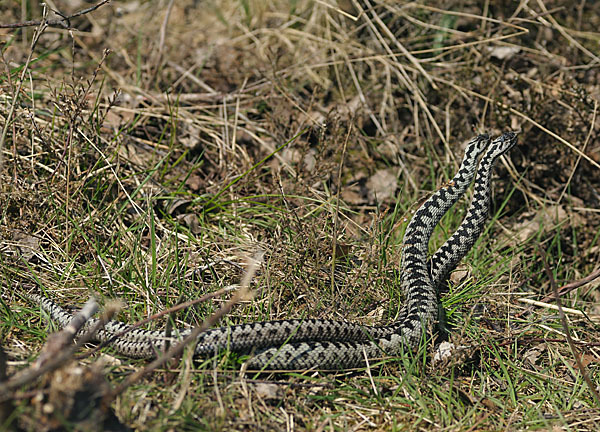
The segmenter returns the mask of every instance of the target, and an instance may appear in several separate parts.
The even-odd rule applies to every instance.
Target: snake
[[[209,330],[200,337],[199,346],[216,347],[227,347],[234,351],[243,351],[250,348],[280,345],[286,342],[296,342],[308,340],[327,340],[333,338],[339,341],[358,340],[367,340],[373,337],[380,337],[387,334],[388,330],[340,321],[321,319],[309,319],[297,320],[291,319],[246,324]],[[490,139],[487,134],[481,134],[467,143],[464,156],[457,174],[450,183],[455,187],[452,194],[439,193],[441,198],[435,202],[436,215],[430,224],[436,225],[443,215],[463,195],[474,176],[479,158],[488,145]],[[117,321],[110,321],[104,325],[103,331],[98,334],[97,338],[103,341],[125,331],[124,336],[114,340],[113,346],[120,350],[125,349],[130,356],[143,357],[148,355],[143,351],[139,352],[135,349],[142,343],[152,341],[154,348],[159,348],[157,341],[165,340],[164,332],[139,329]],[[30,299],[41,304],[44,309],[63,327],[71,320],[72,316],[48,299],[31,293]],[[435,253],[431,260],[432,269],[441,273],[451,264],[448,254]],[[187,336],[191,330],[176,331],[172,332],[182,338]],[[439,284],[438,274],[432,274],[432,280]],[[92,320],[88,322],[89,327],[96,325],[98,320]],[[131,345],[127,345],[126,340],[131,341]]]
[[[265,321],[210,329],[200,335],[195,348],[195,355],[204,356],[228,349],[235,352],[246,353],[254,351],[255,355],[248,360],[248,367],[264,369],[334,369],[355,367],[364,364],[366,358],[374,358],[383,354],[396,355],[405,349],[414,349],[437,313],[437,288],[473,245],[483,230],[489,209],[489,196],[491,185],[491,172],[497,158],[516,144],[516,133],[508,132],[491,142],[488,134],[481,134],[468,142],[460,168],[452,180],[435,192],[414,214],[405,232],[401,261],[401,290],[405,293],[406,301],[395,322],[385,326],[370,326],[325,319],[300,319]],[[167,340],[162,332],[139,329],[117,321],[109,321],[94,337],[99,341],[112,340],[111,347],[118,353],[135,358],[153,357],[165,347]],[[471,205],[463,222],[457,230],[431,258],[427,259],[428,244],[433,230],[446,212],[465,192],[474,177],[477,173]],[[69,323],[72,316],[51,300],[38,294],[26,294],[29,299],[40,304],[42,308],[63,327]],[[177,338],[185,337],[190,330],[175,332]],[[90,320],[84,329],[89,329],[96,324],[97,320]],[[113,337],[126,330],[132,330],[124,336]],[[477,171],[477,162],[487,147],[487,151],[482,157]]]

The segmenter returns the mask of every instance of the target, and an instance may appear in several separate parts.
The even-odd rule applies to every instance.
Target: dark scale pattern
[[[430,273],[437,276],[433,280],[440,284],[444,282],[449,274],[472,247],[479,237],[485,227],[485,222],[488,216],[491,185],[491,175],[493,167],[498,157],[510,150],[516,143],[516,133],[506,133],[501,137],[493,142],[480,162],[471,205],[463,222],[452,236],[437,251],[442,258],[438,260],[430,260]]]
[[[428,242],[433,230],[444,214],[464,193],[475,173],[478,158],[489,142],[488,135],[480,135],[469,142],[459,172],[450,182],[431,196],[416,212],[406,230],[402,262],[402,289],[406,296],[406,302],[396,323],[387,326],[371,327],[331,320],[284,320],[245,324],[208,330],[200,335],[196,349],[198,355],[212,354],[224,349],[242,353],[256,351],[256,355],[249,360],[249,367],[275,369],[304,369],[315,367],[326,369],[352,367],[364,364],[365,358],[376,358],[384,354],[399,355],[402,350],[414,348],[419,343],[423,331],[434,319],[437,313],[437,287],[472,246],[483,229],[488,207],[491,170],[496,159],[516,143],[516,134],[506,133],[492,142],[481,162],[471,207],[461,227],[428,262],[427,257]],[[116,339],[111,345],[118,353],[137,358],[152,357],[164,349],[166,340],[162,332],[133,329],[124,336]],[[71,316],[50,300],[34,294],[29,297],[38,303],[63,327],[70,321]],[[132,326],[112,320],[96,336],[97,340],[104,341]],[[174,332],[171,343],[189,334],[189,330]],[[87,330],[98,321],[90,320]]]

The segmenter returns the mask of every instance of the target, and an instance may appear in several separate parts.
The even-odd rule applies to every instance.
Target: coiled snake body
[[[242,353],[257,352],[248,362],[248,367],[254,369],[305,369],[317,367],[323,369],[349,368],[363,365],[366,358],[375,358],[384,354],[397,355],[418,345],[423,333],[435,319],[438,311],[437,289],[473,245],[483,230],[488,212],[491,172],[497,158],[516,144],[516,133],[508,132],[488,144],[490,139],[485,133],[468,142],[460,169],[449,183],[435,192],[415,213],[405,232],[401,269],[402,275],[401,287],[407,299],[397,321],[387,326],[367,326],[325,319],[287,320],[266,321],[212,329],[200,334],[195,350],[196,355],[210,355],[226,349]],[[132,329],[125,335],[112,340],[111,347],[121,354],[136,358],[153,357],[165,348],[167,340],[162,332],[138,329],[117,321],[111,321],[94,336],[97,341],[106,341],[125,330]],[[471,205],[463,223],[444,245],[435,253],[431,260],[427,260],[428,243],[435,227],[450,207],[462,196],[474,177],[478,158],[488,148],[480,162]],[[71,315],[50,300],[37,294],[27,294],[31,300],[37,302],[63,327],[71,321]],[[189,329],[178,332],[178,339],[189,335]],[[85,328],[90,329],[98,321],[90,319]]]

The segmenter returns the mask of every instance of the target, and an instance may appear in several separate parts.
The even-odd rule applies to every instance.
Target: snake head
[[[491,154],[494,159],[508,152],[511,148],[515,146],[517,142],[517,132],[509,131],[504,133],[499,137],[493,140],[488,151],[488,154]]]
[[[509,131],[504,133],[503,134],[500,138],[504,139],[504,141],[508,141],[508,145],[510,149],[511,148],[516,144],[517,140],[518,132],[513,131]]]

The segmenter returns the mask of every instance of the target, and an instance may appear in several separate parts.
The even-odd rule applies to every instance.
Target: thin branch
[[[252,294],[248,287],[257,269],[262,261],[263,252],[259,252],[252,260],[244,277],[240,288],[229,301],[216,312],[205,320],[200,326],[194,328],[189,335],[180,342],[172,346],[160,356],[144,368],[130,375],[119,385],[113,390],[105,395],[103,399],[104,406],[108,406],[113,400],[127,388],[135,382],[164,364],[171,359],[182,354],[185,347],[190,344],[196,342],[199,335],[215,324],[237,304],[240,302],[251,298]]]
[[[71,345],[75,337],[85,324],[98,310],[98,303],[91,297],[84,305],[79,312],[74,315],[69,324],[60,331],[49,335],[48,339],[36,361],[32,364],[32,369],[39,369],[47,362],[59,355],[63,350]]]
[[[560,338],[530,337],[519,337],[516,342],[520,345],[528,344],[551,343],[562,343],[566,342],[566,339]],[[504,337],[497,339],[497,346],[501,347],[510,346],[515,343],[514,337]],[[600,342],[572,341],[577,345],[584,347],[600,347]]]
[[[13,95],[9,112],[5,123],[1,133],[0,134],[0,171],[2,168],[2,152],[6,138],[9,126],[12,124],[12,120],[24,80],[36,46],[41,35],[47,29],[47,24],[43,20],[44,24],[39,26],[35,31],[28,56],[22,71],[16,88]],[[48,12],[44,9],[44,15]]]
[[[11,29],[27,27],[38,26],[43,24],[49,27],[62,27],[67,29],[71,29],[70,19],[81,16],[94,11],[104,5],[110,2],[110,0],[103,0],[96,5],[83,9],[68,16],[63,16],[59,19],[47,20],[32,20],[23,22],[6,24],[0,24],[0,28],[7,28]]]
[[[117,333],[108,340],[98,344],[96,347],[76,358],[80,359],[89,357],[104,347],[108,346],[117,339],[118,339],[124,336],[128,333],[146,324],[163,316],[168,315],[181,310],[186,309],[199,303],[204,302],[233,290],[233,287],[227,287],[205,295],[197,299],[185,302],[161,311],[135,323],[130,325],[124,330]]]
[[[50,358],[46,355],[47,361],[42,364],[38,361],[30,367],[16,374],[8,380],[0,383],[0,402],[11,399],[10,391],[14,390],[34,380],[48,372],[55,370],[62,366],[72,357],[74,353],[86,343],[90,341],[95,333],[104,326],[107,321],[116,313],[116,309],[111,310],[106,310],[102,317],[94,327],[77,340],[76,344],[62,348],[58,352],[54,352],[54,357]],[[86,322],[85,317],[79,312],[75,316],[69,325],[70,329],[66,331],[71,333],[73,329]],[[86,316],[94,307],[94,305],[88,305],[86,302],[86,307],[82,311]],[[46,345],[51,345],[55,342],[48,341]]]
[[[170,0],[169,4],[168,4],[166,13],[161,26],[159,34],[159,39],[158,48],[153,67],[154,67],[151,78],[148,82],[151,83],[155,80],[158,73],[162,66],[163,57],[168,23],[171,15],[172,9],[174,5],[174,0]]]
[[[562,286],[558,290],[558,296],[560,297],[576,289],[589,283],[599,277],[600,277],[600,268],[599,268],[587,276],[578,280],[574,281]],[[542,301],[545,302],[556,299],[558,298],[556,293],[552,293],[543,298]]]
[[[547,256],[543,249],[540,248],[539,250],[542,257],[542,261],[544,265],[544,269],[552,287],[558,308],[559,316],[568,344],[575,360],[579,371],[583,377],[598,406],[600,406],[600,396],[596,390],[595,386],[586,371],[571,335],[566,317],[564,313],[558,292],[558,288],[556,282],[547,262]]]

